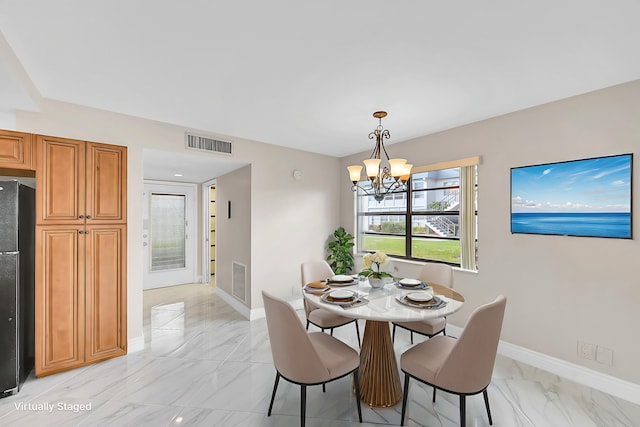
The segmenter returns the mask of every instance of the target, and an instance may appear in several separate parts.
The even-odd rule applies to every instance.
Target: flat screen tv
[[[598,237],[632,239],[632,173],[633,153],[511,168],[511,233]]]

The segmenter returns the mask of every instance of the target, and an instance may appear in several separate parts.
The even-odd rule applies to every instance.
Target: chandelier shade
[[[359,187],[366,195],[373,195],[376,201],[381,202],[387,194],[405,191],[411,174],[412,164],[408,164],[406,159],[397,158],[389,159],[384,143],[384,139],[390,139],[390,132],[382,127],[381,120],[388,115],[383,111],[378,111],[373,113],[373,117],[378,119],[379,123],[375,130],[369,134],[369,139],[375,139],[376,143],[373,151],[369,159],[363,161],[367,178],[370,182],[372,188],[365,188],[359,184],[363,167],[359,165],[353,165],[347,167],[352,185],[352,191],[356,191]],[[382,164],[383,160],[386,160],[386,164]],[[382,156],[384,152],[384,159]]]

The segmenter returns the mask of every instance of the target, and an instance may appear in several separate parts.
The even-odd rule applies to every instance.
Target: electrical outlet
[[[589,360],[594,360],[595,356],[595,348],[594,344],[589,343],[580,341],[578,341],[577,350],[578,357]]]
[[[595,359],[598,362],[604,364],[608,366],[612,366],[613,362],[613,350],[599,346],[596,346]]]

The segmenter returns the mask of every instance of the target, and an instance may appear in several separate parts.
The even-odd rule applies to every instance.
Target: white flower
[[[370,268],[372,264],[372,254],[368,253],[363,256],[363,264],[364,268]]]
[[[388,258],[385,252],[377,251],[373,254],[372,258],[372,262],[374,262],[379,265],[381,265],[387,262]]]

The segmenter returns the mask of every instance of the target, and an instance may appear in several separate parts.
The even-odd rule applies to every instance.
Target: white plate
[[[432,294],[428,292],[411,292],[406,295],[407,299],[418,302],[425,302],[429,301],[433,298],[433,294]]]
[[[421,281],[416,279],[404,278],[399,281],[400,284],[404,286],[417,286],[421,284],[422,283]]]
[[[337,282],[348,282],[353,281],[353,277],[348,275],[335,275],[330,278],[330,281]]]
[[[334,299],[344,299],[353,298],[354,296],[355,295],[353,291],[341,289],[342,290],[336,290],[329,293],[330,294],[328,295]]]

